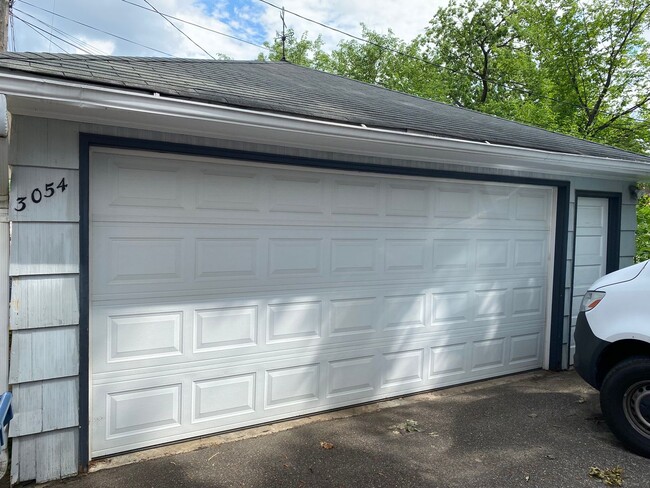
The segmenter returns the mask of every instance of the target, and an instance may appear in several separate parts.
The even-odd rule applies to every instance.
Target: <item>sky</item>
[[[233,59],[256,59],[265,41],[272,42],[282,25],[279,10],[261,0],[14,0],[13,17],[9,34],[9,50],[16,51],[85,53],[131,56],[203,57],[223,55]],[[446,0],[268,0],[272,4],[353,35],[361,36],[361,23],[374,30],[385,34],[389,28],[401,39],[410,40],[423,32],[439,7],[446,4]],[[306,31],[312,39],[321,34],[327,51],[336,48],[338,42],[348,37],[286,12],[285,23],[299,35]],[[170,19],[190,40],[152,9],[197,25]],[[208,28],[230,36],[221,35],[202,28]]]

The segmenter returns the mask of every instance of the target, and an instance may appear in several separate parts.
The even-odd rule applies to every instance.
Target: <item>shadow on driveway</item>
[[[628,452],[617,442],[601,419],[597,393],[571,372],[555,373],[539,372],[500,380],[485,381],[470,388],[451,388],[435,398],[411,397],[397,406],[346,418],[308,423],[289,430],[100,471],[49,485],[53,487],[79,488],[150,487],[371,487],[604,487],[601,482],[588,476],[589,467],[612,468],[620,465],[624,470],[624,487],[650,487],[650,461]],[[408,433],[394,428],[412,419],[420,430]],[[332,442],[334,449],[322,449],[320,441]]]

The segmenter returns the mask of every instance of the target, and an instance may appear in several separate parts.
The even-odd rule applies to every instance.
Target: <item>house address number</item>
[[[23,196],[17,197],[17,206],[13,209],[18,212],[22,212],[27,208],[29,204],[38,204],[55,195],[58,189],[61,193],[65,192],[68,185],[63,177],[55,187],[55,182],[46,183],[43,191],[39,188],[34,188],[29,196]]]

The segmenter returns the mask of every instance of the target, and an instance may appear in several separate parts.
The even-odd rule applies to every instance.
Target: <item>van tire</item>
[[[616,436],[629,450],[642,456],[650,458],[650,357],[642,356],[635,356],[622,361],[613,367],[605,377],[600,390],[600,400],[602,412],[609,427]]]

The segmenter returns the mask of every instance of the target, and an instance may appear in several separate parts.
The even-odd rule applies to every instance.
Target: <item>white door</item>
[[[91,450],[94,457],[373,400],[541,367],[547,318],[554,189],[531,186],[365,174],[110,149],[91,150]]]
[[[574,265],[573,294],[571,325],[570,363],[572,365],[575,350],[574,335],[575,327],[581,301],[589,286],[607,273],[607,242],[608,220],[608,198],[577,197],[577,202]]]

